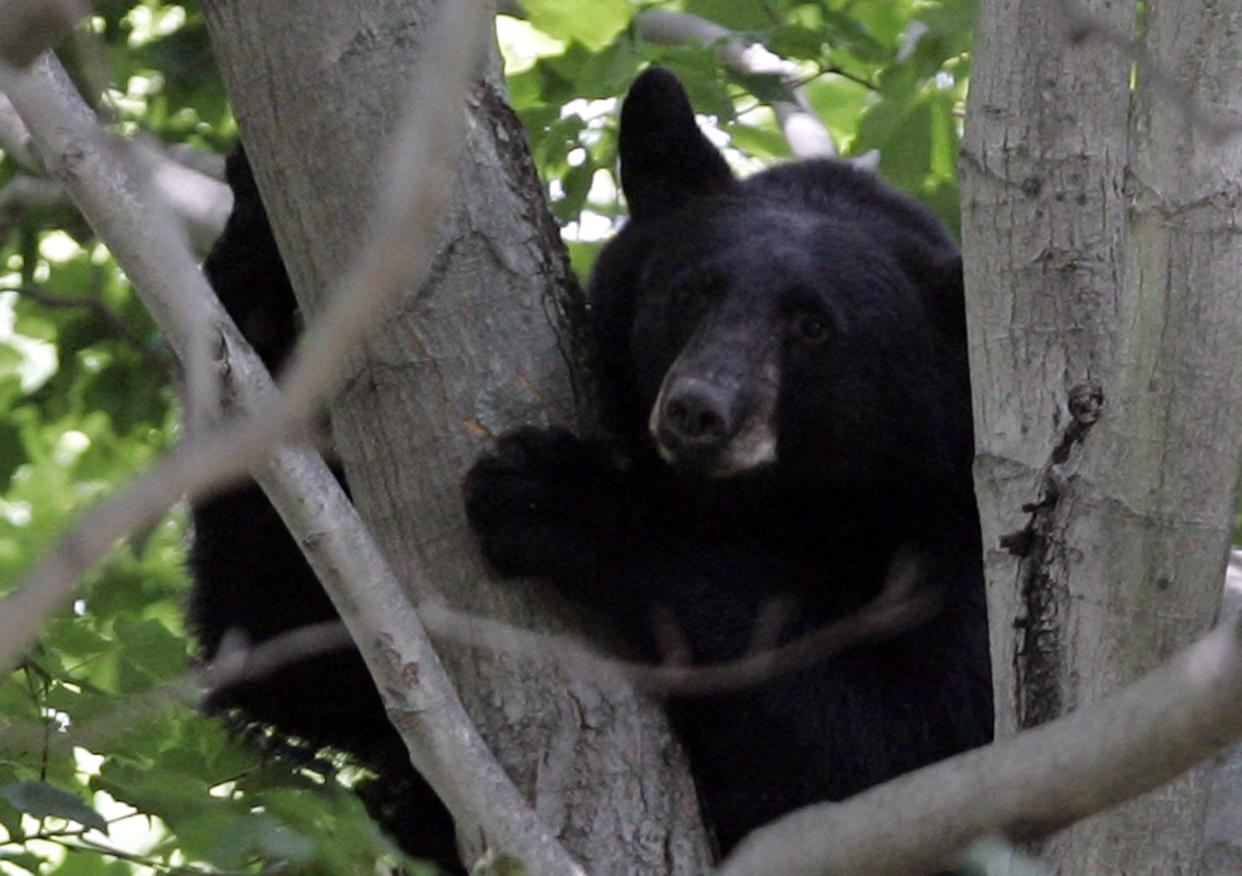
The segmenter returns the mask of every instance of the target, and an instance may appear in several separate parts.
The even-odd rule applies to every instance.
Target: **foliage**
[[[198,716],[181,680],[194,655],[182,622],[184,513],[176,513],[120,548],[80,586],[74,607],[51,623],[23,664],[0,684],[0,873],[109,874],[176,870],[258,872],[292,866],[297,872],[376,872],[399,857],[375,831],[346,787],[357,776],[335,764],[267,757],[253,739],[232,738],[218,723]],[[0,589],[6,589],[76,516],[145,469],[179,438],[171,358],[121,272],[79,217],[64,209],[21,215],[0,240],[0,300]],[[629,0],[525,0],[526,19],[500,19],[512,101],[528,128],[535,157],[579,270],[587,270],[599,242],[623,213],[616,181],[616,101],[642,64],[658,62],[674,69],[742,172],[790,155],[769,104],[784,92],[780,83],[725,70],[710,47],[645,43],[633,22],[641,7]],[[714,20],[802,65],[806,96],[848,157],[879,149],[879,173],[925,200],[956,229],[954,166],[969,56],[970,0],[684,0],[661,5]],[[96,96],[123,132],[218,153],[236,136],[225,94],[211,64],[203,17],[194,7],[156,0],[96,2],[91,25],[105,49],[107,92]],[[67,58],[89,96],[99,71]],[[0,164],[0,187],[24,171],[7,156]]]
[[[879,151],[879,174],[927,202],[955,232],[959,226],[955,166],[969,60],[969,40],[975,5],[971,0],[807,3],[794,0],[688,0],[660,5],[709,18],[801,65],[805,92],[816,114],[827,124],[846,158]],[[634,7],[603,3],[591,9],[589,31],[565,10],[573,3],[526,3],[527,19],[520,23],[501,17],[500,34],[508,65],[511,101],[526,125],[541,172],[550,183],[552,212],[566,225],[576,269],[588,268],[597,242],[624,211],[617,194],[615,101],[644,63],[657,62],[674,70],[686,85],[696,109],[727,138],[735,163],[744,172],[791,156],[769,104],[785,92],[775,79],[741,75],[720,64],[712,47],[659,45],[644,41],[633,22]]]

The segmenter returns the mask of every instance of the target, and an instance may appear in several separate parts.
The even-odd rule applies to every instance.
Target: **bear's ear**
[[[633,218],[641,218],[677,209],[691,197],[721,191],[733,183],[733,177],[723,157],[699,130],[688,98],[677,78],[666,70],[653,66],[638,77],[628,92],[622,108],[619,141],[622,186]]]

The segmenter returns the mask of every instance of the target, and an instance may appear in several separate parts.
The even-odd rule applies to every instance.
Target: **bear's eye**
[[[824,316],[816,314],[804,314],[799,317],[796,325],[796,329],[800,337],[808,342],[819,343],[827,339],[830,331],[829,321]]]

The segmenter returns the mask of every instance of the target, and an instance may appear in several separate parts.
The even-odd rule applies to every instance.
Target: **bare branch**
[[[157,200],[146,196],[143,178],[125,141],[104,133],[65,72],[52,55],[46,55],[24,74],[0,70],[0,84],[32,134],[32,142],[49,175],[64,186],[92,227],[109,246],[183,362],[192,425],[203,421],[216,409],[211,310],[203,303],[212,300],[207,285],[168,211]]]
[[[531,873],[580,874],[581,870],[543,826],[492,755],[465,710],[430,643],[419,617],[367,528],[319,455],[303,450],[282,448],[256,477],[292,532],[298,537],[311,564],[360,647],[384,697],[389,716],[409,747],[413,764],[451,812],[460,834],[485,837],[487,846],[522,860]]]
[[[354,646],[345,624],[340,621],[327,621],[293,629],[251,647],[245,641],[224,639],[212,664],[196,671],[190,676],[198,686],[214,693],[235,685],[260,679],[294,663]]]
[[[54,182],[20,174],[13,178],[0,189],[0,243],[5,242],[13,229],[28,213],[47,211],[69,206],[70,202],[60,185]]]
[[[219,178],[158,150],[145,146],[140,150],[147,169],[147,177],[163,202],[176,214],[196,251],[205,253],[221,233],[232,207],[232,192]],[[194,150],[184,149],[178,153],[190,160],[195,160]],[[197,153],[204,159],[215,158],[222,174],[223,163],[220,157]],[[202,160],[201,165],[207,168],[212,163]]]
[[[997,831],[1017,840],[1039,837],[1158,787],[1228,745],[1242,733],[1242,618],[1226,621],[1162,667],[1096,705],[1007,739],[916,771],[838,804],[820,804],[802,809],[752,834],[719,869],[720,876],[847,874],[878,876],[929,872],[944,867],[973,842]]]
[[[0,287],[0,293],[10,292],[35,302],[44,307],[54,309],[85,309],[91,311],[107,324],[113,333],[155,364],[175,375],[176,371],[175,363],[163,356],[149,343],[132,329],[102,302],[94,298],[61,296],[32,285],[24,285],[13,287]]]
[[[26,171],[41,175],[43,171],[31,152],[29,142],[30,137],[28,129],[7,97],[0,92],[0,148],[20,166]]]
[[[166,157],[190,169],[196,171],[222,183],[225,179],[225,160],[223,156],[218,154],[201,150],[185,144],[169,144],[165,149]]]
[[[15,67],[24,68],[31,64],[40,53],[57,45],[72,29],[75,23],[89,11],[87,5],[79,0],[9,0],[0,7],[0,59]]]
[[[563,663],[567,671],[595,677],[605,681],[623,680],[640,689],[659,695],[705,695],[743,689],[808,666],[851,647],[901,633],[931,616],[938,601],[933,593],[919,592],[914,585],[916,570],[911,562],[893,570],[881,594],[857,612],[782,645],[755,650],[735,660],[706,665],[667,664],[658,666],[617,660],[597,653],[577,639],[520,629],[505,623],[456,611],[436,599],[421,602],[418,613],[434,636],[494,652],[545,659],[552,658]]]
[[[339,620],[294,629],[252,647],[240,640],[226,641],[212,664],[194,669],[147,692],[126,698],[115,711],[53,735],[47,741],[52,747],[60,749],[81,745],[93,751],[101,751],[117,738],[132,731],[176,702],[196,704],[207,694],[238,684],[258,679],[297,662],[354,646],[346,628]],[[0,734],[0,750],[26,750],[43,745],[46,731],[44,726],[33,720],[16,726],[6,726]]]
[[[147,149],[146,162],[150,183],[174,212],[188,235],[196,251],[205,252],[220,234],[231,208],[233,194],[222,181],[224,160],[220,157],[186,147],[168,149],[164,155],[151,148]],[[12,227],[27,211],[56,209],[74,204],[59,182],[43,178],[43,172],[28,148],[28,132],[8,100],[0,94],[0,146],[20,165],[36,175],[17,175],[0,190],[0,241],[6,239]]]
[[[789,89],[790,98],[773,104],[781,128],[795,155],[802,158],[829,157],[836,154],[836,147],[828,130],[812,111],[801,87],[796,84],[802,72],[797,63],[783,59],[760,44],[746,41],[728,29],[695,15],[652,8],[640,12],[634,19],[636,30],[643,38],[653,42],[668,44],[695,42],[715,47],[722,62],[745,74],[775,76],[782,80]]]

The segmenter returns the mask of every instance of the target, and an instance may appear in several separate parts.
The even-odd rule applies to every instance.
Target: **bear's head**
[[[971,431],[960,270],[956,248],[936,220],[915,203],[849,164],[825,160],[791,163],[740,182],[698,127],[684,90],[672,74],[653,67],[637,79],[623,106],[620,135],[621,176],[632,218],[601,254],[592,282],[593,314],[609,428],[651,441],[663,460],[689,476],[707,479],[755,478],[840,483],[868,488],[882,482],[959,480],[970,461]]]

